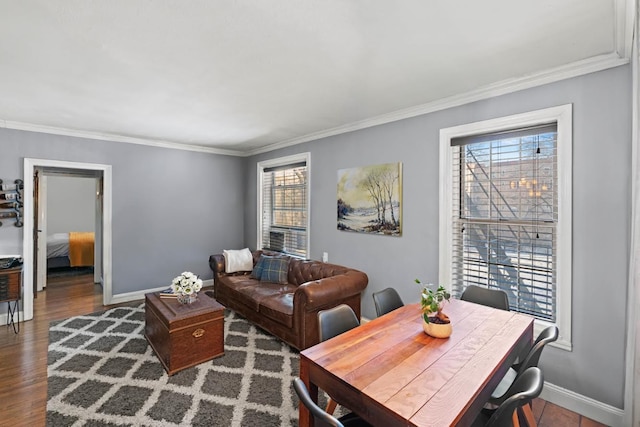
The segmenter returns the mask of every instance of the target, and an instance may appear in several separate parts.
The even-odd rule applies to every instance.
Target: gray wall
[[[629,252],[631,145],[631,71],[629,65],[404,120],[262,154],[248,159],[245,222],[245,244],[253,249],[256,243],[256,161],[307,151],[311,153],[311,258],[320,260],[323,251],[329,252],[329,261],[361,269],[369,275],[370,283],[363,296],[363,316],[375,317],[371,293],[389,286],[396,287],[405,302],[418,302],[418,287],[412,282],[415,277],[434,284],[438,280],[439,186],[439,129],[447,127],[565,104],[573,103],[573,145],[573,353],[549,347],[540,359],[548,382],[619,408],[623,407],[625,306]],[[336,230],[336,182],[338,169],[397,161],[403,162],[403,236],[399,238],[343,232]]]
[[[242,218],[238,213],[243,209],[243,158],[132,144],[111,142],[5,129],[0,129],[0,177],[11,180],[23,176],[23,161],[25,157],[112,165],[113,189],[112,247],[113,259],[113,293],[118,294],[167,285],[173,277],[187,269],[205,279],[213,278],[208,263],[208,256],[224,249],[241,247],[244,238]],[[22,253],[22,228],[3,226],[0,230],[0,253]]]
[[[47,176],[47,234],[51,235],[55,233],[72,232],[95,232],[96,210],[96,178],[51,176]]]

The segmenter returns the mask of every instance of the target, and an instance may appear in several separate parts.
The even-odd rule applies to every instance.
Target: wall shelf
[[[16,222],[13,224],[17,227],[23,227],[23,202],[24,184],[21,179],[14,180],[13,183],[4,183],[4,181],[0,179],[0,226],[2,226],[3,220],[12,219]]]

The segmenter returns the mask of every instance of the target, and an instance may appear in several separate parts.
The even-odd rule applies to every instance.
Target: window
[[[309,182],[308,178],[309,162],[309,153],[276,159],[258,163],[258,186],[259,190],[258,201],[259,210],[258,227],[258,248],[282,252],[301,257],[306,259],[308,253],[309,203],[308,197]]]
[[[537,329],[555,322],[561,331],[559,346],[571,350],[571,109],[569,105],[441,130],[441,190],[440,281],[449,287],[454,296],[459,296],[467,286],[472,284],[492,289],[501,289],[508,294],[511,310],[535,316]]]

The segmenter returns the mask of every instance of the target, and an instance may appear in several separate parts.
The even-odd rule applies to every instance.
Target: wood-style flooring
[[[0,426],[44,426],[46,418],[47,376],[48,322],[107,309],[102,304],[102,288],[92,283],[93,275],[89,274],[50,277],[45,291],[39,293],[34,302],[34,319],[20,324],[20,333],[15,335],[12,328],[0,328]],[[539,427],[599,427],[604,425],[541,399],[535,399],[533,409]]]

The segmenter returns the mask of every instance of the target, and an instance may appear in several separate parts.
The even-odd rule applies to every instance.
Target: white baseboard
[[[111,300],[111,304],[118,304],[133,301],[139,300],[143,300],[146,293],[157,292],[161,291],[167,288],[169,286],[163,286],[161,287],[144,290],[125,293],[114,295]],[[213,279],[203,280],[203,287],[208,287],[213,286]]]
[[[163,290],[167,288],[167,286],[164,286],[145,290],[126,293],[119,294],[112,296],[111,304],[117,304],[139,300],[144,300],[144,294],[152,292],[157,292]],[[0,316],[0,326],[6,324],[8,315],[7,313],[2,313]],[[214,282],[211,278],[210,280],[203,280],[203,287],[212,287]],[[23,310],[22,301],[20,303],[20,321],[23,322],[24,320],[24,314]],[[15,318],[17,322],[17,313]]]
[[[568,390],[547,382],[546,381],[540,397],[545,400],[599,422],[608,426],[617,427],[623,427],[624,417],[624,412],[623,410]]]

